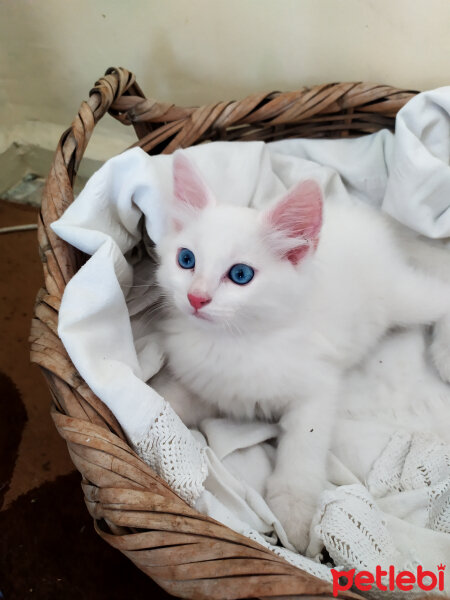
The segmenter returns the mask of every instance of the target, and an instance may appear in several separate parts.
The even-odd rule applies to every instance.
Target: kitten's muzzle
[[[212,297],[205,295],[199,295],[188,293],[187,295],[189,302],[193,308],[197,311],[199,310],[211,302]]]

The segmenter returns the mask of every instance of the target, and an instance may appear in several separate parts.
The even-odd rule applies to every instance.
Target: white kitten
[[[283,524],[291,541],[303,552],[307,546],[310,521],[325,480],[325,459],[335,418],[335,407],[344,371],[358,363],[391,326],[440,322],[432,349],[436,365],[444,379],[450,379],[448,358],[450,286],[412,269],[403,258],[385,218],[374,209],[347,199],[324,205],[319,187],[311,180],[300,182],[272,207],[260,213],[254,209],[217,204],[198,173],[181,152],[174,156],[174,201],[171,230],[157,249],[161,261],[156,278],[172,308],[162,323],[165,351],[171,372],[201,404],[218,409],[222,413],[239,419],[260,417],[279,420],[283,431],[278,447],[276,468],[267,485],[267,501]]]

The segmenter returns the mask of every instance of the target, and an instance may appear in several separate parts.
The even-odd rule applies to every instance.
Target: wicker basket
[[[238,102],[225,102],[194,108],[182,108],[146,99],[131,73],[120,68],[108,70],[91,91],[89,100],[82,103],[73,124],[61,137],[46,185],[39,222],[38,236],[46,286],[38,294],[31,334],[31,360],[41,366],[53,396],[52,417],[59,432],[66,441],[72,460],[82,475],[82,485],[87,506],[100,536],[131,559],[137,566],[173,595],[186,598],[223,599],[280,597],[333,598],[330,585],[292,566],[265,548],[192,509],[131,450],[118,423],[108,409],[92,392],[74,368],[57,334],[58,309],[66,284],[85,260],[85,256],[58,238],[49,227],[73,201],[73,182],[94,126],[107,111],[125,125],[133,125],[140,141],[135,143],[151,154],[170,153],[179,148],[213,140],[273,140],[291,137],[341,137],[371,133],[383,128],[393,129],[396,113],[415,93],[385,86],[356,83],[329,84],[287,93],[254,94]],[[341,598],[361,598],[347,591]]]

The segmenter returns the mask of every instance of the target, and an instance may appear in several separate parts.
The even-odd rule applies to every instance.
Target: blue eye
[[[194,253],[190,250],[186,248],[181,248],[178,254],[178,263],[182,268],[187,269],[193,269],[195,265],[195,258]]]
[[[228,276],[233,282],[237,284],[242,285],[246,284],[250,282],[254,276],[254,270],[250,266],[243,264],[237,264],[232,266],[228,274]]]

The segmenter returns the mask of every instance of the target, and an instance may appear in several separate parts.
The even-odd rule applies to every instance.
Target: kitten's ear
[[[315,250],[318,244],[322,222],[322,194],[319,185],[313,180],[306,180],[297,184],[272,208],[264,212],[262,217],[268,241],[275,251],[295,265],[311,250]]]
[[[214,204],[214,200],[212,194],[201,176],[195,167],[183,153],[175,152],[173,160],[174,194],[174,207],[175,211],[174,218],[177,227],[181,228],[184,221],[198,211],[202,210],[207,207]]]

